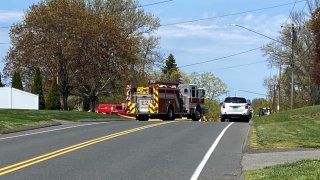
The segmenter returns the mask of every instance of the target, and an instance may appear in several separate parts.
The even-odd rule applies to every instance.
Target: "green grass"
[[[249,147],[257,149],[282,148],[320,148],[320,106],[311,106],[313,107],[308,107],[276,113],[268,116],[258,117],[254,117],[253,122],[253,126],[250,132],[249,139]]]
[[[53,119],[62,120],[73,121],[77,121],[85,119],[126,119],[122,117],[114,115],[109,115],[94,113],[83,112],[69,111],[65,111],[43,110],[17,110],[1,109],[0,112],[0,132],[4,130],[20,127],[21,127],[40,124],[52,121]]]
[[[269,167],[259,170],[255,170],[245,171],[245,180],[319,180],[320,178],[320,160],[303,160],[305,161],[301,161],[290,164],[280,165]]]

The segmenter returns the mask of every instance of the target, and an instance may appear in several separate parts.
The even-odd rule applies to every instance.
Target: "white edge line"
[[[197,180],[201,172],[208,160],[218,144],[222,137],[226,131],[233,123],[234,122],[230,123],[227,127],[226,126],[223,130],[219,135],[212,145],[203,158],[201,162],[198,166],[197,168],[190,179],[191,180]]]
[[[84,124],[73,126],[66,127],[62,128],[55,129],[44,131],[37,132],[26,134],[19,135],[13,136],[2,138],[0,138],[0,140],[3,140],[15,138],[19,137],[28,136],[32,135],[45,133],[50,132],[61,130],[73,128],[85,126],[96,125],[96,124],[111,123],[109,122],[95,122],[97,123]]]

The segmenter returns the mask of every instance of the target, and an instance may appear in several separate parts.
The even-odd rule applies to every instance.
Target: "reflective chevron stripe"
[[[127,105],[129,113],[135,113],[135,103],[133,103],[130,101],[128,101]]]
[[[154,87],[153,90],[153,103],[154,111],[157,111],[159,106],[158,102],[159,104],[159,94],[158,87]]]
[[[149,105],[149,113],[155,113],[155,108],[153,104],[151,102]]]

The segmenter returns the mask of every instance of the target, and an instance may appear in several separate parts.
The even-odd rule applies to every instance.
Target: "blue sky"
[[[161,53],[167,57],[169,53],[173,54],[179,67],[180,66],[187,66],[179,69],[188,74],[195,72],[211,72],[227,84],[230,95],[234,95],[243,96],[251,99],[265,96],[239,91],[242,90],[254,92],[262,94],[266,94],[266,90],[262,83],[264,79],[278,73],[277,69],[268,67],[267,63],[262,51],[258,50],[232,57],[191,66],[186,65],[212,60],[260,47],[269,42],[270,40],[247,30],[234,26],[230,26],[230,24],[236,24],[241,25],[273,38],[278,37],[281,26],[285,23],[291,23],[287,20],[292,8],[295,11],[308,10],[305,8],[306,2],[296,1],[297,3],[279,7],[219,18],[189,23],[166,26],[161,26],[155,34],[161,38]],[[243,12],[295,2],[295,0],[231,0],[174,0],[169,2],[152,6],[148,6],[144,8],[146,12],[149,12],[159,17],[163,25],[179,22]],[[10,26],[22,20],[24,12],[34,3],[40,2],[38,0],[2,0],[0,7],[0,27]],[[0,58],[6,57],[5,56],[10,44],[1,44],[10,42],[8,33],[9,29],[4,28],[0,28]],[[139,0],[142,5],[162,1],[160,0]],[[0,62],[0,72],[3,68],[3,62]]]

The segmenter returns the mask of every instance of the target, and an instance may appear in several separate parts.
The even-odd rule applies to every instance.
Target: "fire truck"
[[[146,87],[131,87],[129,84],[127,87],[127,115],[131,116],[135,116],[136,119],[140,121],[146,121],[153,118],[159,118],[163,120],[175,120],[176,117],[186,117],[195,121],[199,121],[202,117],[205,112],[204,99],[205,95],[205,91],[203,88],[199,88],[194,84],[183,84],[168,82],[154,81],[150,81],[150,86]]]

